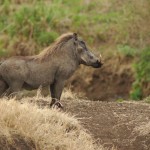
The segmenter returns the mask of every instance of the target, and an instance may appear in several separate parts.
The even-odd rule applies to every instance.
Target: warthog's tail
[[[1,71],[0,72],[0,80],[2,80]],[[5,61],[3,60],[1,60],[0,63],[0,65]]]

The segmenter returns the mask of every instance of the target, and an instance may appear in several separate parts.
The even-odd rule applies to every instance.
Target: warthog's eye
[[[85,46],[85,42],[83,41],[81,41],[81,44]]]
[[[93,57],[94,56],[90,55],[90,59],[93,59]]]
[[[80,42],[83,44],[85,44],[85,42],[83,41]]]
[[[83,49],[80,45],[78,48],[78,52],[81,53],[83,52]]]
[[[87,51],[87,48],[84,41],[80,41],[81,45],[84,49],[85,50]]]

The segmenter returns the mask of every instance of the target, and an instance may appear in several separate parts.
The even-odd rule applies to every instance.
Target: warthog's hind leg
[[[6,90],[5,95],[6,96],[11,96],[11,97],[15,96],[19,94],[18,92],[20,91],[23,85],[23,82],[21,82],[15,81],[17,82],[14,81],[12,82],[11,82],[8,89]]]
[[[1,80],[0,81],[0,97],[2,97],[4,93],[5,93],[8,88],[8,86],[5,81]]]

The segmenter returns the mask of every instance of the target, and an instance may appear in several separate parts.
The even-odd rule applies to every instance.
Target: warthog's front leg
[[[52,100],[50,106],[50,107],[55,106],[60,107],[58,108],[63,108],[62,104],[60,102],[60,96],[61,98],[62,91],[64,87],[64,81],[60,80],[55,81],[52,85],[51,83],[50,87],[51,94]]]

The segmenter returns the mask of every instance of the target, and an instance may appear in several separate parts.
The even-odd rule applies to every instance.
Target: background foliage
[[[72,1],[66,0],[6,0],[0,0],[0,56],[4,57],[8,57],[12,55],[29,55],[36,54],[45,47],[49,45],[61,34],[65,32],[71,31],[79,33],[84,39],[88,41],[89,45],[96,48],[97,50],[101,50],[105,55],[105,57],[115,57],[118,53],[124,57],[132,57],[134,61],[135,82],[133,84],[133,88],[131,92],[131,97],[134,99],[138,99],[142,97],[143,88],[146,88],[149,83],[150,53],[150,15],[150,1],[148,0],[128,0],[74,0]],[[112,56],[109,56],[111,52]]]

